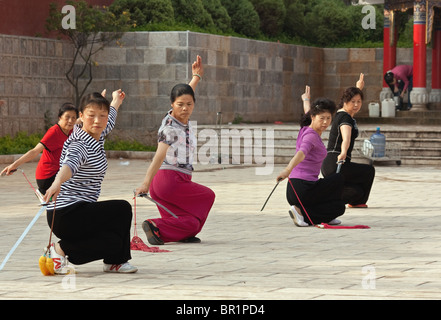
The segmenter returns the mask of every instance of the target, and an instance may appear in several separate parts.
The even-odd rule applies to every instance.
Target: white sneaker
[[[104,272],[115,273],[134,273],[138,271],[138,268],[134,266],[133,266],[128,262],[121,264],[104,264],[103,269]]]
[[[54,270],[55,274],[65,275],[70,273],[70,272],[74,269],[69,265],[68,256],[63,256],[57,253],[55,249],[54,243],[52,243],[49,250],[49,255],[52,259],[54,263]]]
[[[330,225],[337,225],[341,224],[341,221],[338,219],[336,218],[327,223]]]
[[[299,213],[297,211],[295,206],[291,206],[290,211],[289,209],[289,214],[293,220],[295,225],[299,227],[305,227],[309,226],[309,224],[305,222],[303,216]]]

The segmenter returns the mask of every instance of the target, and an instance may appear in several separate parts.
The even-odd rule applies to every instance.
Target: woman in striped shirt
[[[126,200],[97,201],[101,190],[101,186],[107,167],[107,161],[104,149],[104,138],[114,127],[118,110],[125,97],[125,92],[118,90],[112,93],[113,100],[111,104],[99,93],[93,93],[83,97],[80,104],[79,113],[82,124],[75,126],[73,132],[64,145],[60,160],[60,169],[53,183],[44,196],[44,200],[48,202],[52,197],[52,202],[47,205],[47,219],[50,227],[54,214],[53,232],[61,240],[57,243],[51,245],[50,252],[54,262],[56,273],[60,274],[66,272],[67,258],[74,264],[82,264],[97,260],[103,259],[105,272],[112,272],[129,273],[136,272],[137,268],[127,262],[131,259],[130,248],[130,231],[132,216],[132,207]]]
[[[201,58],[199,55],[192,66],[193,77],[190,84],[178,84],[171,90],[171,109],[166,115],[158,132],[158,147],[153,160],[148,169],[143,183],[136,191],[137,195],[150,192],[152,198],[173,212],[178,218],[178,220],[161,207],[157,206],[162,217],[158,219],[148,219],[143,222],[143,229],[146,233],[149,243],[159,245],[169,242],[179,241],[196,243],[201,241],[196,236],[201,230],[206,220],[215,198],[214,192],[209,188],[191,181],[193,168],[193,157],[196,146],[196,139],[189,120],[194,108],[195,99],[194,92],[195,87],[202,77],[203,71]]]

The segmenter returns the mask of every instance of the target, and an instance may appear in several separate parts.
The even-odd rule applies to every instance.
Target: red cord
[[[368,229],[371,227],[363,225],[347,226],[338,226],[330,225],[326,223],[322,223],[319,225],[314,224],[308,214],[299,197],[290,179],[288,177],[288,180],[297,198],[305,213],[311,224],[312,225],[320,229]]]

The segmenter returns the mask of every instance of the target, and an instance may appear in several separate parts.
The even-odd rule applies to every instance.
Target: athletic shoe
[[[336,218],[327,223],[330,225],[337,225],[341,224],[341,221],[338,219]]]
[[[368,208],[368,205],[366,204],[362,204],[354,205],[348,204],[348,208]]]
[[[289,210],[289,214],[290,216],[293,220],[295,225],[299,227],[305,227],[309,226],[309,224],[305,222],[303,216],[297,212],[296,208],[295,206],[291,206],[291,207]]]
[[[147,219],[142,223],[142,227],[147,236],[147,239],[150,244],[155,245],[163,245],[164,241],[160,238],[159,230],[151,221]]]
[[[55,247],[53,242],[50,247],[49,252],[50,258],[52,258],[54,264],[54,268],[55,274],[65,275],[70,273],[73,269],[69,264],[68,260],[68,256],[63,256],[59,254],[55,251]]]
[[[104,272],[113,273],[134,273],[138,271],[138,268],[134,266],[133,266],[128,262],[126,262],[122,264],[104,264],[103,266],[103,270]]]

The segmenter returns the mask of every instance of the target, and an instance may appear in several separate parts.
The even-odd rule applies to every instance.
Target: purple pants
[[[158,170],[152,181],[150,188],[150,194],[153,199],[164,206],[180,218],[177,219],[162,208],[158,206],[161,218],[155,219],[151,219],[159,229],[160,237],[164,242],[174,242],[183,240],[197,235],[201,230],[206,220],[215,199],[215,193],[209,188],[191,181],[192,176],[173,170]]]

